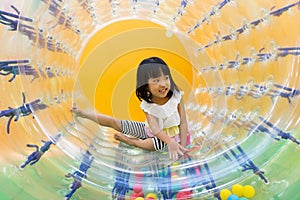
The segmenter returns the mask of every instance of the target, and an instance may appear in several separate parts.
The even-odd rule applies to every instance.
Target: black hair
[[[170,89],[167,95],[167,97],[171,97],[173,95],[173,91],[175,90],[179,90],[172,77],[170,70],[168,66],[161,58],[155,57],[151,57],[143,60],[139,65],[137,70],[136,85],[136,94],[137,98],[141,101],[144,100],[149,103],[153,103],[151,100],[152,96],[151,92],[148,89],[148,80],[151,78],[155,78],[160,77],[162,73],[169,76],[171,85]]]

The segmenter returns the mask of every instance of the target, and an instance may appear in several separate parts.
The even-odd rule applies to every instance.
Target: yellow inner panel
[[[143,120],[144,116],[139,107],[140,102],[135,96],[135,92],[136,70],[139,63],[145,58],[155,56],[161,57],[170,66],[173,77],[181,89],[185,91],[185,99],[188,96],[191,90],[193,75],[193,69],[188,57],[187,53],[180,40],[174,35],[167,35],[165,29],[157,24],[140,20],[127,20],[112,24],[102,29],[93,36],[86,45],[80,60],[82,64],[78,75],[81,86],[88,99],[95,108],[103,113],[126,119]],[[119,23],[122,23],[121,27]]]

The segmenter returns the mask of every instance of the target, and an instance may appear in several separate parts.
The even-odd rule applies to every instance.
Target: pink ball
[[[141,193],[142,191],[142,185],[140,184],[135,184],[133,187],[133,191],[136,193]]]

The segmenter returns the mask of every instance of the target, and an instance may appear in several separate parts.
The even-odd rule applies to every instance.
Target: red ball
[[[138,197],[143,197],[144,199],[144,193],[142,192],[138,192],[140,193],[136,193]]]
[[[132,193],[130,196],[130,200],[134,200],[139,197],[140,197],[144,198],[144,194],[141,192],[139,193]]]
[[[143,178],[143,174],[135,174],[135,177],[139,180]]]
[[[140,184],[135,184],[133,187],[133,191],[136,193],[138,193],[142,192],[142,185]]]
[[[134,200],[138,197],[140,197],[135,193],[134,193],[130,195],[130,200]]]
[[[176,195],[176,199],[186,199],[191,198],[192,193],[189,191],[179,191]]]

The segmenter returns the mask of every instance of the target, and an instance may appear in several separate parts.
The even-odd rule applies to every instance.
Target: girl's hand
[[[84,111],[77,107],[76,103],[73,103],[73,105],[71,109],[69,110],[77,116],[80,117],[85,117]]]
[[[174,140],[173,139],[167,144],[168,146],[169,153],[170,159],[178,160],[176,159],[178,159],[178,155],[183,156],[184,154],[183,152],[187,151],[187,149],[183,147]]]

